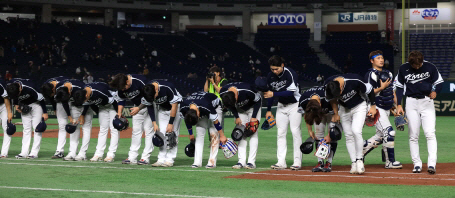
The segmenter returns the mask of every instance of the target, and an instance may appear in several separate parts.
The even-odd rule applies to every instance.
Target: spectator
[[[156,67],[159,68],[162,66],[160,62],[159,61],[156,63]]]
[[[0,46],[0,57],[2,57],[3,59],[4,55],[4,50],[3,46]]]
[[[8,81],[12,79],[12,75],[13,74],[9,73],[9,71],[6,71],[5,78],[6,81]]]
[[[384,62],[384,67],[387,69],[389,66],[389,61],[386,59]]]
[[[125,65],[125,73],[128,73],[128,65]]]
[[[224,58],[227,59],[230,57],[230,56],[227,51],[226,53],[225,51]]]
[[[144,68],[142,74],[146,76],[149,75],[149,70],[147,65],[144,65]]]
[[[221,55],[218,57],[218,61],[223,62],[225,61],[225,59],[223,55]]]
[[[153,50],[151,53],[151,54],[154,58],[157,57],[157,51],[158,50],[154,49]]]
[[[261,63],[262,62],[258,59],[255,61],[256,65],[260,65]]]
[[[254,62],[251,58],[251,55],[250,57],[249,64],[252,65],[254,64]]]
[[[258,25],[260,26],[264,26],[264,24],[262,22]]]
[[[96,39],[98,45],[101,45],[102,43],[101,44],[102,40],[102,35],[101,34],[97,34]],[[54,40],[55,42],[55,39]]]
[[[17,62],[15,58],[13,58],[11,63],[11,67],[14,72],[18,67],[18,66]]]
[[[318,84],[322,84],[323,83],[322,78],[320,74],[318,74],[318,77],[316,79]]]
[[[193,52],[189,55],[191,59],[195,59],[196,58],[196,54],[195,56],[194,52]]]
[[[87,78],[87,83],[91,83],[94,82],[94,79],[90,72],[89,71]]]
[[[243,82],[243,80],[242,73],[239,73],[238,82]]]
[[[87,73],[85,76],[84,74],[83,81],[84,83],[88,83],[87,77],[88,77]]]
[[[270,48],[270,53],[274,53],[275,52],[275,48],[276,47],[272,46]]]
[[[382,30],[381,33],[381,43],[384,44],[386,43],[386,34],[387,34],[385,30]]]
[[[255,79],[256,78],[260,76],[262,76],[262,73],[260,69],[258,69],[260,68],[256,69]]]

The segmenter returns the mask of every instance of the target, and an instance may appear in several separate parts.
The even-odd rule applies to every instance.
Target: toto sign
[[[305,25],[306,23],[306,14],[304,13],[269,13],[268,18],[268,25]]]

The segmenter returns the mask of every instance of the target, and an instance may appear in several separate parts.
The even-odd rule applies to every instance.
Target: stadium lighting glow
[[[166,19],[166,16],[163,16],[163,19]]]

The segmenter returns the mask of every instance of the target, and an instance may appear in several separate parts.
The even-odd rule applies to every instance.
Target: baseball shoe
[[[205,168],[208,169],[212,169],[216,168],[216,165],[206,165]]]
[[[137,161],[137,164],[140,165],[148,165],[149,163],[149,162],[143,159],[139,160],[141,161]]]
[[[350,175],[351,174],[357,174],[357,163],[355,162],[354,161],[351,165]]]
[[[111,163],[109,162],[114,162],[114,158],[110,156],[106,157],[106,159],[105,157],[104,162]]]
[[[402,164],[398,161],[393,162],[387,161],[386,160],[385,168],[388,169],[402,169]]]
[[[39,157],[32,155],[30,155],[25,158],[30,159],[35,159]]]
[[[199,168],[201,166],[197,165],[193,165],[195,164],[191,165],[191,168]]]
[[[317,165],[312,169],[312,172],[322,172],[322,168],[324,167],[324,163],[321,161],[319,161]]]
[[[65,156],[67,157],[63,157],[63,161],[75,161],[75,158],[72,156]]]
[[[359,174],[363,174],[365,171],[364,164],[362,159],[358,159],[356,163],[357,169],[357,173]]]
[[[0,159],[8,158],[8,155],[0,155]]]
[[[166,163],[163,163],[162,167],[173,167],[173,163],[169,162],[164,162]]]
[[[128,158],[124,160],[123,159],[122,164],[137,164],[138,162],[137,161],[129,160],[129,158]]]
[[[246,163],[248,164],[244,167],[247,169],[256,169],[256,166],[251,163]]]
[[[331,172],[332,168],[332,164],[330,162],[326,162],[324,167],[322,169],[323,172]]]
[[[16,155],[15,158],[18,159],[22,159],[27,158],[21,155]]]
[[[301,167],[299,166],[294,165],[289,167],[291,168],[289,169],[297,171],[301,169]]]
[[[162,167],[164,163],[162,162],[156,161],[158,162],[153,163],[152,166],[153,167]]]
[[[240,163],[235,164],[237,165],[232,166],[232,169],[242,169],[243,167],[244,166]]]
[[[421,173],[421,167],[419,166],[415,166],[412,172],[415,173]]]
[[[97,155],[93,156],[90,160],[91,162],[95,162],[102,161],[102,155],[101,157],[99,156],[95,156]]]
[[[79,155],[75,157],[74,160],[77,161],[85,161],[86,159],[86,157],[84,156],[79,156]]]
[[[56,150],[54,156],[51,157],[51,159],[59,159],[65,157],[65,155],[63,155],[63,152],[57,151]]]
[[[278,170],[282,170],[288,168],[285,166],[280,166],[277,164],[275,164],[270,167],[273,169]]]
[[[429,166],[427,171],[429,172],[427,173],[434,174],[436,173],[435,167],[434,169],[434,166]]]

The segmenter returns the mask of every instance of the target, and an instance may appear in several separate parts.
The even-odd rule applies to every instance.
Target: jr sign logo
[[[339,13],[339,21],[340,23],[345,22],[353,22],[353,13]]]

